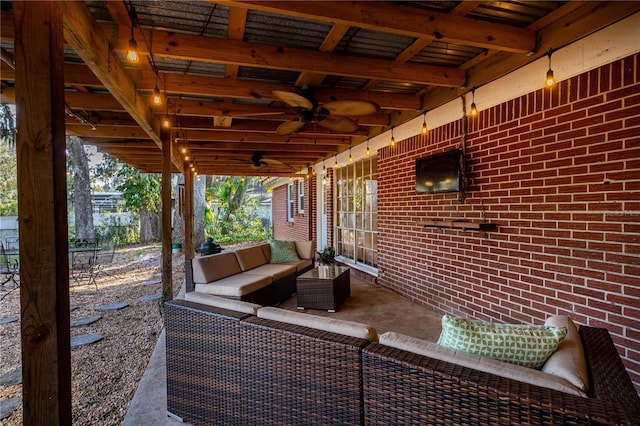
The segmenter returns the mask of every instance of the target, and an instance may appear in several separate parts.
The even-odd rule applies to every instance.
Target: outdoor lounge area
[[[640,369],[640,2],[616,1],[505,2],[439,1],[320,2],[234,1],[56,1],[37,3],[13,0],[1,3],[1,103],[15,104],[23,380],[24,424],[70,424],[73,417],[69,344],[69,270],[67,209],[65,135],[72,135],[142,172],[161,176],[161,245],[162,317],[166,346],[168,412],[198,424],[300,424],[302,419],[319,424],[638,424]],[[351,317],[359,291],[368,285],[442,318],[454,318],[466,324],[551,330],[557,343],[529,346],[553,348],[543,362],[527,368],[525,376],[537,376],[562,344],[583,349],[585,372],[578,392],[547,388],[548,376],[534,383],[503,373],[530,355],[521,355],[489,372],[459,360],[457,354],[436,355],[446,340],[430,326],[427,337],[418,336],[414,310],[376,312],[385,302],[376,298],[356,308],[363,316]],[[259,176],[271,199],[269,239],[308,243],[288,265],[272,261],[265,248],[197,256],[206,231],[196,226],[196,202],[216,176]],[[327,249],[336,264],[349,269],[349,292],[345,275],[336,274],[322,284],[323,303],[313,291],[296,294],[306,268],[314,268]],[[186,302],[175,300],[172,211],[180,211],[185,225],[179,237],[184,256],[185,286]],[[345,385],[329,374],[338,371],[354,380]],[[338,325],[364,330],[366,335],[343,333]],[[327,318],[358,323],[327,326]],[[175,192],[170,183],[177,174],[183,183]],[[561,317],[568,325],[551,325]],[[393,323],[382,320],[392,312]]]

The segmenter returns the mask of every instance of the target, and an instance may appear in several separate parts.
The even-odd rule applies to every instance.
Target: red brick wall
[[[578,323],[608,328],[636,386],[640,391],[640,55],[635,55],[561,82],[551,89],[541,89],[481,112],[477,118],[470,120],[466,137],[467,167],[470,184],[465,203],[458,202],[458,194],[415,194],[415,158],[457,147],[464,135],[461,120],[381,150],[378,155],[379,201],[379,283],[438,312],[504,322],[542,323],[549,314],[567,314]],[[435,217],[497,222],[497,231],[489,232],[422,228],[417,222]]]
[[[312,234],[313,225],[309,222],[315,219],[315,215],[311,210],[315,204],[309,202],[315,193],[315,188],[310,188],[311,179],[299,179],[293,181],[296,196],[294,204],[294,222],[289,222],[287,216],[287,195],[288,185],[282,185],[273,189],[272,196],[272,209],[273,235],[274,239],[287,240],[315,240],[315,234]],[[298,202],[297,193],[299,184],[305,185],[305,200],[304,213],[298,213]]]

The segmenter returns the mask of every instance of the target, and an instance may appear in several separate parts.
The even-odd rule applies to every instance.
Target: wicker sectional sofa
[[[293,295],[296,291],[296,276],[308,270],[313,267],[315,253],[312,241],[296,241],[291,243],[295,248],[299,260],[288,262],[272,263],[271,247],[269,243],[262,244],[195,258],[190,261],[190,268],[186,267],[187,275],[187,300],[197,300],[200,294],[208,294],[265,305],[272,305],[280,303]]]
[[[378,336],[376,330],[370,326],[205,295],[200,296],[200,303],[178,300],[166,303],[167,370],[168,414],[195,425],[394,425],[407,424],[433,425],[472,424],[476,425],[555,424],[580,425],[586,424],[637,425],[640,421],[640,400],[620,359],[607,330],[582,326],[579,333],[587,361],[589,392],[584,397],[460,365],[452,360],[438,359],[386,344],[394,339],[393,332]]]

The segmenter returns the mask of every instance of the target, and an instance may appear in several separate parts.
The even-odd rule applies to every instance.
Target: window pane
[[[336,171],[337,185],[336,219],[337,231],[337,254],[363,264],[376,267],[377,233],[377,192],[376,169],[377,160],[375,156],[348,165]]]

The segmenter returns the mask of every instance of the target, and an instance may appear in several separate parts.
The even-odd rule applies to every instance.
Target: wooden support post
[[[63,7],[61,1],[14,1],[17,126],[17,157],[19,217],[21,302],[23,425],[70,425],[72,420],[71,409],[71,373],[67,209],[66,196],[64,66]]]
[[[172,244],[171,189],[172,151],[172,145],[169,131],[161,131],[162,149],[162,252],[162,289],[163,301],[173,300],[172,269]]]

